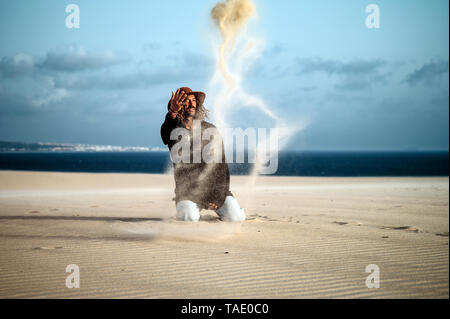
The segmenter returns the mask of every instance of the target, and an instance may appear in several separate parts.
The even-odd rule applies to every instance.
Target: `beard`
[[[185,116],[186,118],[195,117],[197,113],[197,109],[195,107],[194,110],[191,114],[191,112],[189,112],[189,108],[186,108],[184,114],[185,112]]]

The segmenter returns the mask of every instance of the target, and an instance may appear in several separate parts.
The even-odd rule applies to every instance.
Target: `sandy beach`
[[[258,177],[255,181],[248,177],[231,176],[231,190],[246,211],[247,221],[240,223],[221,222],[213,211],[203,211],[200,223],[188,223],[175,220],[173,175],[67,173],[0,171],[0,298],[449,298],[449,178],[356,178]],[[68,264],[77,264],[80,270],[80,288],[67,288],[65,284]],[[366,288],[366,267],[375,263],[380,269],[380,288]]]

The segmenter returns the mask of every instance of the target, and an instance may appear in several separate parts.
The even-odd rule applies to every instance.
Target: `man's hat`
[[[184,91],[187,95],[191,95],[191,94],[195,95],[197,101],[197,105],[199,106],[202,105],[205,99],[206,95],[204,92],[197,91],[193,91],[188,87],[182,87],[181,86],[180,91]]]

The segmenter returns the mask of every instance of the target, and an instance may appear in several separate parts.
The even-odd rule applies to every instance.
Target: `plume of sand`
[[[275,127],[279,128],[279,148],[284,147],[292,134],[302,128],[304,124],[289,125],[281,118],[274,113],[272,108],[268,107],[264,101],[258,96],[249,94],[242,89],[241,84],[241,80],[244,66],[252,62],[259,53],[262,42],[250,37],[245,34],[245,28],[249,21],[256,13],[256,9],[251,0],[227,0],[218,4],[211,10],[211,18],[217,26],[220,32],[221,37],[221,41],[218,53],[218,60],[216,73],[212,81],[211,86],[220,86],[213,103],[215,116],[214,119],[219,130],[224,130],[227,126],[226,114],[234,107],[240,108],[243,107],[257,108],[263,114],[271,119],[275,123]],[[245,204],[249,204],[256,179],[262,164],[258,159],[250,175],[249,183],[246,188],[245,200]],[[263,158],[268,159],[265,153],[267,140],[268,139],[260,140],[256,148],[257,159]],[[228,69],[230,62],[234,62],[237,67],[232,74]],[[224,85],[220,85],[220,74],[225,81]],[[228,147],[233,147],[233,142],[229,141]],[[242,48],[235,55],[234,52],[238,48]],[[245,45],[239,47],[238,42]]]
[[[211,17],[218,27],[222,37],[222,42],[219,51],[219,68],[231,89],[235,87],[236,83],[234,79],[228,71],[227,67],[226,58],[232,51],[235,45],[237,36],[245,26],[247,22],[252,16],[255,10],[254,6],[250,0],[227,0],[224,2],[219,3],[211,10]]]

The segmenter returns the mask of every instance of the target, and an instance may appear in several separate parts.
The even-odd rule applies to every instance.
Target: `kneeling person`
[[[203,136],[205,131],[213,129],[217,131],[214,125],[205,121],[208,112],[203,105],[206,93],[193,91],[187,87],[182,87],[177,90],[172,96],[168,104],[168,112],[161,127],[161,136],[164,143],[172,151],[178,152],[177,143],[182,143],[185,138],[189,139],[189,160],[181,162],[173,161],[175,185],[175,197],[177,213],[177,219],[188,221],[199,221],[201,209],[212,209],[225,221],[245,221],[245,213],[230,191],[230,177],[228,165],[225,160],[224,147],[220,136],[217,132],[214,137],[220,138],[219,150],[215,151],[222,155],[220,160],[211,162],[204,159],[203,152],[207,151],[208,144],[216,142],[216,138],[212,141],[201,139],[200,148],[201,152],[196,161],[194,161],[194,132],[196,128],[202,132],[198,135]],[[177,135],[175,129],[184,129],[188,136],[178,136],[178,139],[171,139],[171,135]]]

